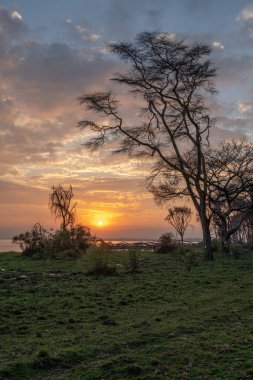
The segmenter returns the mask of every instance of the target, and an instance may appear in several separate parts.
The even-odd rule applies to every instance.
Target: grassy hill
[[[43,262],[38,260],[23,259],[18,253],[0,254],[0,379],[171,379],[192,379],[196,380],[223,379],[253,379],[253,255],[244,254],[238,259],[218,259],[211,263],[205,263],[199,258],[197,263],[193,259],[150,253],[140,253],[141,272],[127,273],[128,252],[114,252],[111,259],[117,270],[117,275],[96,277],[87,275],[87,259]]]

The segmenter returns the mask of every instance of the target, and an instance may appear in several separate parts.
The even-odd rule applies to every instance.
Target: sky
[[[253,133],[253,1],[234,0],[80,0],[0,0],[0,220],[0,238],[9,238],[30,228],[36,221],[55,229],[59,224],[49,213],[48,200],[51,187],[61,184],[66,187],[72,184],[77,205],[77,222],[90,227],[93,233],[105,239],[155,239],[171,229],[166,221],[166,208],[158,208],[144,186],[144,180],[149,171],[150,166],[121,155],[112,154],[113,147],[108,147],[92,155],[82,145],[87,137],[77,126],[77,122],[87,117],[86,111],[78,104],[78,97],[86,93],[111,88],[110,79],[116,71],[124,70],[124,65],[109,53],[106,44],[113,41],[132,41],[137,33],[156,30],[172,34],[189,42],[208,43],[213,49],[211,58],[217,69],[216,85],[218,92],[210,101],[210,114],[216,118],[216,125],[211,133],[213,142],[245,136],[251,141]],[[126,116],[134,118],[136,110],[134,100],[123,105]],[[188,230],[187,235],[193,237],[201,236],[199,227],[193,219],[194,226]]]

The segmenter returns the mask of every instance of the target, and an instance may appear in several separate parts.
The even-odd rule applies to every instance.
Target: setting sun
[[[104,224],[102,220],[99,220],[97,223],[98,226],[103,226]]]

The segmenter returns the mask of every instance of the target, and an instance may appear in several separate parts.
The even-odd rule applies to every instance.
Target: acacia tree
[[[69,225],[72,226],[75,221],[75,214],[77,201],[74,204],[72,200],[74,195],[71,184],[68,189],[64,189],[61,185],[56,186],[58,187],[53,186],[52,191],[49,197],[49,207],[52,213],[56,219],[61,219],[61,228],[65,231]]]
[[[214,148],[210,148],[206,155],[206,164],[208,175],[208,195],[209,205],[212,215],[212,220],[218,235],[221,241],[222,252],[226,253],[229,252],[230,241],[233,234],[239,231],[240,227],[246,222],[251,223],[253,210],[253,145],[243,140],[236,142],[225,142]]]
[[[168,191],[166,195],[166,201],[173,196],[185,195],[190,196],[199,215],[203,231],[204,251],[206,260],[213,260],[211,243],[210,226],[210,220],[207,208],[207,179],[203,146],[207,142],[211,123],[205,103],[204,93],[214,93],[212,80],[216,72],[207,56],[210,54],[210,48],[202,44],[187,45],[184,41],[178,41],[171,38],[169,34],[164,34],[156,32],[143,32],[137,36],[134,43],[119,42],[110,44],[108,48],[122,60],[130,64],[129,72],[122,74],[116,74],[113,80],[126,86],[131,90],[130,94],[138,96],[142,99],[142,120],[137,124],[130,126],[121,116],[118,102],[111,91],[99,92],[80,97],[80,104],[86,105],[88,109],[96,112],[108,118],[107,122],[99,124],[94,121],[84,120],[78,123],[81,128],[90,128],[96,135],[85,144],[92,149],[96,149],[100,147],[107,141],[111,142],[115,138],[120,140],[120,151],[126,152],[131,156],[151,158],[154,164],[155,175],[149,187],[151,191],[159,191],[158,177],[162,182],[177,184],[181,182],[181,187],[174,187],[173,195]],[[188,152],[194,152],[196,159],[193,166],[188,160]]]
[[[239,228],[231,237],[231,241],[234,242],[239,243],[242,245],[248,244],[247,245],[249,249],[253,250],[253,212],[251,212],[249,216],[242,222]]]
[[[167,217],[164,219],[166,220],[174,227],[176,231],[179,235],[181,239],[181,242],[183,245],[184,241],[184,235],[187,228],[189,226],[192,214],[192,209],[185,206],[180,206],[182,207],[177,207],[169,208]]]

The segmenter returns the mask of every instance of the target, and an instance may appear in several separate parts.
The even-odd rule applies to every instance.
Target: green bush
[[[127,268],[128,272],[132,273],[136,273],[140,272],[139,254],[139,252],[138,251],[134,249],[130,249],[129,251],[128,249],[128,263]]]
[[[13,238],[13,242],[19,244],[20,247],[24,256],[42,259],[51,258],[59,258],[63,257],[72,258],[78,258],[82,256],[91,245],[95,245],[102,241],[91,235],[89,228],[81,225],[73,226],[69,229],[62,230],[58,230],[52,233],[48,232],[45,228],[38,223],[36,223],[32,229]]]
[[[178,261],[182,263],[189,272],[193,267],[194,267],[198,265],[198,256],[194,247],[190,245],[184,246],[186,245],[179,245],[176,251],[176,256]]]
[[[24,256],[31,257],[37,257],[39,258],[43,256],[43,253],[47,252],[48,246],[48,241],[50,238],[50,234],[40,223],[36,223],[31,230],[13,237],[13,242],[19,245],[21,249]]]
[[[159,239],[158,247],[157,247],[155,252],[158,253],[168,253],[175,252],[177,248],[177,244],[175,241],[172,233],[168,233],[161,235],[161,237]]]
[[[110,250],[109,246],[105,245],[97,246],[90,246],[87,250],[87,255],[89,262],[89,267],[87,273],[89,275],[93,275],[97,276],[104,275],[112,275],[116,274],[116,269],[115,267],[110,265],[109,263],[111,250]]]
[[[89,228],[81,225],[77,225],[65,230],[59,230],[52,234],[50,240],[51,249],[51,253],[53,257],[62,257],[77,258],[82,256],[90,245],[95,242],[95,238],[91,234]]]

